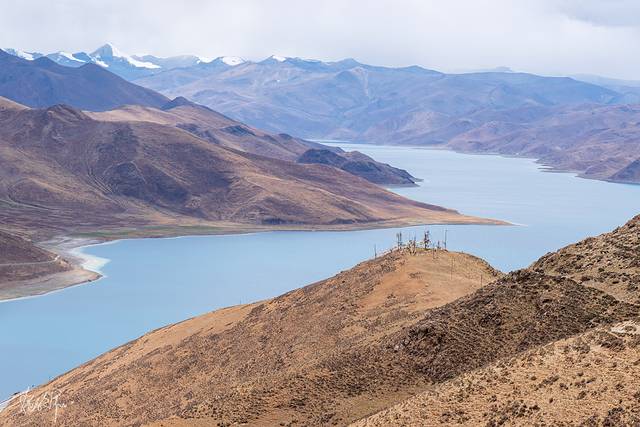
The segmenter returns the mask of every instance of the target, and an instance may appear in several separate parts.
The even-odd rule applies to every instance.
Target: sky
[[[147,53],[164,56],[192,53],[207,57],[230,55],[258,61],[273,54],[325,60],[336,60],[351,57],[365,63],[389,66],[417,65],[443,71],[481,70],[504,66],[517,70],[549,75],[593,74],[640,81],[640,0],[280,0],[0,0],[0,46],[47,53],[54,51],[91,51],[108,41],[127,53]]]

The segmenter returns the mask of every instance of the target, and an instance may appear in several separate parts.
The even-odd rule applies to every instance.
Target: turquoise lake
[[[111,260],[101,270],[105,276],[102,280],[39,297],[0,303],[0,400],[16,392],[44,382],[110,349],[133,339],[150,330],[221,307],[264,299],[330,276],[372,256],[376,245],[379,251],[393,245],[398,229],[407,237],[421,235],[425,226],[346,232],[275,232],[239,235],[128,240],[85,248],[84,253]],[[617,184],[581,179],[572,174],[543,172],[535,162],[525,159],[460,154],[444,151],[414,148],[340,144],[347,149],[358,149],[378,160],[403,168],[423,180],[418,187],[393,188],[396,192],[413,199],[457,209],[462,213],[505,220],[519,225],[509,226],[428,226],[433,238],[442,239],[447,229],[449,249],[460,250],[483,257],[495,267],[505,271],[524,267],[546,253],[586,237],[611,230],[640,212],[640,186]]]

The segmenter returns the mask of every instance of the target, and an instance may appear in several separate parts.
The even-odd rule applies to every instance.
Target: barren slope
[[[435,309],[399,343],[422,364],[427,375],[443,380],[417,396],[360,422],[359,426],[464,424],[471,425],[639,425],[640,417],[638,370],[640,355],[638,350],[640,327],[638,292],[640,268],[640,216],[612,232],[571,245],[555,253],[546,255],[524,272],[509,276],[467,298],[473,311],[459,311],[466,305],[454,304],[450,314]],[[529,301],[520,297],[507,304],[499,304],[498,294],[513,292],[513,283],[525,284],[529,291]],[[479,295],[488,292],[494,294],[489,304],[473,303]],[[536,309],[522,310],[524,304]],[[591,330],[595,326],[603,323],[608,325]],[[560,288],[549,283],[563,283]],[[500,284],[502,289],[490,290]]]
[[[439,306],[474,291],[481,285],[481,274],[486,282],[498,274],[484,262],[468,255],[440,252],[435,259],[432,253],[421,253],[416,256],[392,254],[359,265],[328,280],[311,285],[265,302],[221,310],[161,329],[105,355],[55,380],[48,388],[62,390],[68,406],[58,417],[59,425],[134,424],[177,417],[190,424],[215,425],[219,422],[248,422],[254,425],[270,425],[297,420],[303,424],[329,422],[344,423],[396,402],[420,389],[423,382],[407,359],[397,359],[392,351],[385,348],[384,337],[398,332],[416,320],[427,309]],[[19,425],[46,421],[51,413],[12,417],[12,422]]]
[[[9,299],[41,294],[76,284],[97,279],[100,275],[92,271],[86,270],[79,265],[75,265],[64,257],[39,247],[27,238],[0,231],[0,300]]]
[[[12,282],[31,279],[46,274],[51,274],[68,270],[70,268],[63,260],[59,259],[56,255],[39,248],[32,243],[21,237],[13,235],[0,231],[0,294],[2,289],[1,285],[7,282]]]
[[[121,122],[99,121],[78,110],[64,106],[55,106],[44,110],[7,108],[0,110],[0,201],[4,206],[0,213],[3,224],[6,228],[44,230],[86,230],[109,227],[190,224],[299,225],[381,224],[387,222],[420,222],[475,221],[449,210],[407,200],[347,173],[326,166],[297,164],[221,147],[176,127],[144,121]]]
[[[264,132],[231,119],[206,107],[190,102],[180,96],[165,105],[160,109],[140,106],[127,106],[111,111],[99,113],[87,113],[96,120],[115,121],[143,121],[174,126],[189,132],[198,137],[220,146],[272,158],[311,164],[325,164],[333,166],[378,184],[412,184],[417,180],[407,172],[379,162],[359,152],[344,152],[341,148],[327,146],[293,137],[284,133],[277,134]],[[331,154],[333,161],[327,161],[326,156],[321,158],[310,154],[319,152]]]
[[[542,425],[635,426],[640,424],[640,347],[640,322],[629,321],[601,328],[548,344],[433,386],[427,391],[354,424],[359,427],[460,425],[469,426],[521,426]]]

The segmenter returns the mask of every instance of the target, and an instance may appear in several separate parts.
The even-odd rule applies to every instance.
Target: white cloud
[[[634,54],[640,40],[640,13],[637,0],[535,0],[317,0],[313,1],[293,0],[109,0],[22,0],[18,2],[0,0],[4,3],[0,17],[4,45],[25,50],[51,51],[58,50],[91,50],[108,41],[128,52],[147,52],[159,55],[191,53],[212,57],[227,55],[259,60],[273,54],[323,59],[355,58],[365,62],[383,65],[418,65],[445,70],[490,68],[504,64],[515,69],[547,74],[592,73],[639,80],[640,56]]]
[[[592,23],[596,25],[609,26],[640,27],[640,2],[636,0],[562,0],[559,6],[560,10],[573,18]]]

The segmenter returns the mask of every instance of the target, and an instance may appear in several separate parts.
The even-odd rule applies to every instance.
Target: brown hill
[[[293,137],[286,134],[270,134],[233,120],[208,108],[179,97],[164,105],[161,109],[138,106],[126,106],[112,111],[88,114],[95,119],[107,121],[142,121],[174,126],[189,132],[198,137],[223,147],[277,159],[312,164],[324,164],[336,167],[378,184],[412,184],[417,180],[405,171],[379,162],[361,153],[355,152],[348,153],[337,147],[331,147]],[[319,151],[330,154],[331,162],[325,157],[320,158],[312,154]]]
[[[635,277],[640,272],[638,247],[639,217],[617,230],[546,256],[531,267],[502,277],[483,262],[467,255],[439,251],[395,252],[361,264],[330,279],[264,302],[221,310],[156,331],[100,357],[60,377],[35,392],[59,391],[68,399],[57,420],[63,425],[101,424],[202,425],[248,424],[253,425],[344,425],[385,409],[390,409],[362,422],[378,425],[430,425],[485,422],[489,425],[526,424],[534,416],[545,422],[623,422],[636,419],[639,407],[635,390],[640,306],[605,290],[615,289],[621,276]],[[11,408],[1,415],[16,425],[42,422],[53,414],[46,412],[26,416]],[[590,262],[598,263],[599,275],[592,275],[588,282],[575,280]],[[495,281],[481,288],[481,283],[498,277]],[[415,395],[399,407],[389,407]]]
[[[87,64],[77,68],[62,66],[45,57],[30,61],[14,56],[0,50],[0,97],[4,97],[30,107],[47,107],[57,104],[68,104],[76,108],[97,111],[109,110],[125,104],[135,104],[159,107],[168,102],[168,98],[158,93],[131,83],[95,64]]]
[[[109,121],[97,120],[78,110],[65,106],[56,106],[43,110],[15,108],[13,103],[4,102],[5,108],[0,111],[0,199],[6,207],[0,211],[2,222],[7,229],[58,230],[85,230],[148,225],[210,225],[239,224],[239,228],[258,225],[327,226],[405,222],[463,222],[476,220],[442,208],[408,200],[342,171],[322,165],[303,165],[256,155],[219,146],[176,127],[147,121]]]
[[[530,267],[534,270],[558,277],[565,277],[585,286],[594,288],[609,294],[619,300],[634,304],[640,304],[640,295],[638,291],[640,284],[640,216],[609,233],[593,238],[586,239],[576,244],[568,246],[555,253],[544,256]]]

